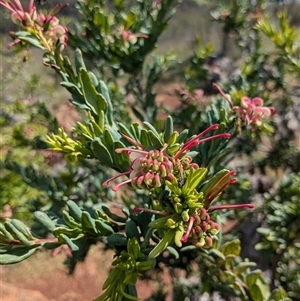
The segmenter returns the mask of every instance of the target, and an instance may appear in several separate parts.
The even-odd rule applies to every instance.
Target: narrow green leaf
[[[98,231],[99,229],[99,234],[103,236],[107,236],[113,234],[114,232],[113,228],[104,222],[98,219],[96,220],[95,221],[95,226]]]
[[[129,219],[126,221],[125,228],[126,236],[129,238],[138,238],[138,239],[140,238],[140,234],[137,227],[136,223],[133,220]]]
[[[91,148],[95,156],[103,163],[109,166],[111,166],[113,165],[113,161],[112,157],[110,153],[106,147],[101,141],[99,138],[95,138],[91,143]]]
[[[83,69],[80,69],[79,78],[84,98],[86,103],[90,108],[94,114],[98,115],[102,109],[104,111],[106,108],[106,102],[104,98],[98,93],[96,89],[93,85],[90,77],[87,71]]]
[[[107,123],[112,126],[114,123],[114,118],[113,113],[114,111],[112,103],[110,97],[108,89],[104,81],[100,81],[100,84],[101,94],[106,103],[107,106],[106,107],[105,117],[107,118]]]
[[[115,233],[107,237],[107,242],[109,245],[118,246],[127,246],[127,240],[125,236],[123,234],[119,233]]]
[[[76,245],[68,236],[64,234],[60,234],[58,238],[58,241],[61,243],[66,243],[73,252],[75,251],[79,251],[79,246]]]
[[[30,246],[34,244],[35,243],[31,241],[21,232],[9,221],[7,220],[4,224],[7,230],[13,235],[15,239],[19,240],[20,242],[26,246]]]
[[[169,229],[165,234],[164,236],[159,242],[152,250],[149,254],[149,258],[155,258],[161,254],[173,241],[175,236],[176,230],[177,229]]]
[[[174,131],[173,124],[173,120],[171,116],[168,116],[165,124],[164,133],[164,142],[166,143],[168,142],[170,137]]]
[[[83,230],[84,230],[90,233],[94,234],[98,233],[98,232],[95,225],[95,221],[87,211],[83,211],[82,214],[82,219],[81,221]]]
[[[163,143],[160,138],[156,135],[150,130],[149,129],[148,134],[149,138],[153,146],[157,149],[161,149],[163,147]]]
[[[82,215],[82,211],[74,201],[70,200],[67,203],[67,207],[71,216],[78,222],[81,222]]]
[[[212,249],[208,252],[211,254],[213,254],[218,257],[218,258],[223,260],[224,262],[226,259],[223,253],[220,251],[216,249]]]
[[[86,67],[83,59],[81,50],[78,47],[75,51],[75,67],[78,75],[80,71],[80,69],[82,69],[86,70]]]
[[[28,258],[29,257],[37,250],[42,246],[38,245],[33,245],[31,246],[20,246],[14,247],[9,250],[8,249],[6,253],[0,255],[0,263],[1,265],[14,264],[18,263]],[[2,248],[0,245],[0,249]]]
[[[185,142],[186,139],[188,135],[189,131],[190,130],[186,129],[182,131],[178,136],[176,140],[176,143],[182,144],[181,143]]]
[[[34,211],[34,216],[37,222],[38,222],[46,229],[50,232],[51,232],[55,229],[56,225],[56,223],[45,213],[41,211],[36,211],[35,213]]]

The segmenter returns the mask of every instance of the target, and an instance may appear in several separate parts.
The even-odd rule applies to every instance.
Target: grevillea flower
[[[125,175],[129,175],[129,179],[124,181],[119,184],[115,185],[112,189],[116,191],[123,185],[131,183],[133,187],[140,189],[144,188],[151,190],[160,187],[162,179],[167,178],[167,176],[173,172],[173,164],[169,157],[161,151],[157,150],[146,151],[142,150],[127,148],[120,148],[115,150],[118,153],[122,152],[126,152],[129,156],[131,160],[130,169],[126,172],[120,174],[104,182],[103,185],[105,187],[113,180],[121,176]]]
[[[220,231],[220,226],[215,222],[211,220],[210,216],[210,212],[217,210],[228,209],[253,208],[255,207],[249,203],[244,204],[228,205],[219,205],[211,206],[211,204],[214,200],[227,186],[236,182],[236,178],[232,178],[237,172],[233,170],[226,173],[220,178],[218,180],[215,184],[211,186],[205,194],[203,202],[203,207],[197,208],[193,214],[189,216],[189,220],[184,224],[185,232],[181,239],[181,242],[186,243],[189,237],[192,237],[192,242],[195,246],[200,247],[212,247],[213,237]],[[205,190],[205,186],[203,189]]]
[[[275,114],[275,107],[269,107],[263,106],[263,100],[258,97],[252,99],[246,96],[242,97],[240,106],[234,106],[231,100],[222,90],[217,84],[212,84],[217,88],[221,94],[228,102],[231,108],[237,115],[239,117],[244,121],[245,125],[254,125],[253,130],[262,125],[263,121],[267,120]]]
[[[61,52],[66,46],[67,38],[67,28],[63,26],[59,25],[59,19],[55,17],[61,10],[68,6],[68,4],[63,5],[61,4],[56,5],[52,11],[51,10],[47,16],[43,14],[38,14],[35,6],[34,5],[34,0],[29,0],[28,11],[25,11],[20,1],[18,0],[4,1],[6,0],[0,0],[0,4],[9,10],[11,14],[12,21],[16,24],[20,26],[37,39],[44,48],[51,52],[55,50],[58,45]],[[24,55],[24,60],[25,62],[30,43],[26,40],[22,40],[22,38],[12,31],[10,34],[15,40],[9,45],[9,48],[19,43],[25,44],[26,48]]]
[[[128,41],[129,43],[134,44],[136,43],[138,38],[148,38],[148,34],[140,33],[133,33],[129,30],[125,30],[124,27],[120,27],[118,30],[118,33],[126,43]]]
[[[164,145],[160,150],[146,150],[146,147],[137,142],[131,138],[124,135],[122,136],[135,146],[131,148],[120,148],[116,149],[117,153],[125,152],[129,157],[131,162],[129,170],[103,182],[103,186],[107,186],[112,181],[120,177],[125,176],[130,177],[119,184],[113,186],[112,190],[117,191],[122,185],[131,184],[134,188],[144,189],[162,195],[160,192],[161,186],[165,191],[164,196],[157,201],[153,201],[153,209],[145,208],[135,208],[135,212],[142,211],[146,211],[163,216],[150,222],[149,227],[156,229],[163,229],[166,231],[165,235],[157,245],[148,255],[153,258],[157,256],[169,245],[173,242],[179,247],[190,240],[196,247],[211,247],[213,242],[213,237],[219,232],[220,227],[216,222],[211,219],[210,213],[215,210],[245,208],[253,208],[253,204],[223,205],[212,205],[213,201],[221,194],[226,187],[237,180],[233,177],[237,171],[222,170],[207,181],[204,182],[208,170],[194,163],[192,157],[188,154],[192,149],[200,144],[210,140],[221,138],[226,139],[230,137],[230,133],[222,133],[205,137],[210,131],[218,130],[218,124],[214,124],[199,134],[193,137],[180,146],[176,151],[170,153],[168,150],[169,145]]]
[[[275,112],[275,108],[273,107],[267,107],[263,106],[263,100],[260,98],[256,97],[252,99],[246,96],[245,96],[241,98],[241,103],[240,107],[234,107],[234,109],[237,113],[238,116],[242,118],[245,122],[246,126],[252,124],[256,126],[260,126],[264,120],[266,120],[273,116]]]
[[[25,27],[29,26],[33,26],[33,23],[37,16],[36,13],[36,8],[34,5],[34,0],[30,0],[29,3],[28,7],[28,11],[25,11],[20,1],[18,0],[10,1],[0,0],[0,5],[4,6],[6,8],[12,13],[11,16],[12,20],[15,24],[24,26]]]
[[[143,189],[141,188],[152,190],[161,186],[163,180],[168,180],[172,181],[172,179],[178,177],[183,174],[185,170],[192,168],[198,168],[197,164],[191,162],[192,158],[187,155],[187,151],[203,142],[219,138],[229,138],[231,134],[224,133],[205,138],[201,138],[210,131],[218,129],[218,124],[210,126],[210,127],[196,136],[187,141],[177,152],[174,156],[168,155],[165,150],[154,150],[146,151],[144,146],[139,144],[128,137],[124,135],[122,136],[142,149],[126,148],[119,148],[115,150],[117,153],[124,152],[130,157],[131,161],[129,170],[114,177],[104,182],[103,185],[105,187],[113,180],[125,175],[129,176],[130,178],[112,187],[115,192],[123,185],[131,183],[133,187]]]

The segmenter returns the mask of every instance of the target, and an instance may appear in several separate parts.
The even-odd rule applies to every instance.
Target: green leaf
[[[254,285],[259,277],[261,277],[261,271],[259,271],[255,270],[257,271],[252,271],[246,275],[246,284],[248,285],[249,289]]]
[[[99,138],[95,138],[91,143],[91,148],[95,156],[103,163],[109,166],[112,166],[113,164],[113,160],[111,155],[107,148],[101,141]]]
[[[224,261],[226,260],[226,259],[223,253],[220,251],[216,249],[212,249],[208,252],[212,254],[213,254]]]
[[[65,227],[56,227],[52,232],[54,236],[58,237],[62,234],[64,234],[71,238],[77,238],[80,233],[81,235],[81,231],[78,229],[72,229]]]
[[[206,168],[200,168],[194,171],[191,170],[182,189],[183,194],[187,194],[191,193],[194,189],[196,189],[203,180],[206,175],[208,171]]]
[[[182,131],[178,136],[176,140],[176,143],[182,144],[181,143],[185,142],[186,139],[188,135],[189,131],[190,130],[186,129]]]
[[[88,72],[84,69],[80,69],[79,78],[84,98],[86,103],[90,108],[95,115],[99,114],[101,110],[105,110],[107,105],[105,100],[102,96],[102,95],[98,93],[96,89],[93,85],[90,77]]]
[[[18,37],[19,39],[28,43],[35,47],[40,48],[38,49],[46,50],[44,46],[41,45],[38,39],[33,36],[28,36],[22,33],[25,33],[23,32],[16,32],[15,34],[14,32],[14,36]]]
[[[167,249],[176,259],[179,259],[179,255],[178,251],[174,248],[170,246],[168,246]]]
[[[106,109],[105,116],[107,119],[108,124],[112,126],[114,123],[114,118],[113,113],[114,109],[111,101],[108,89],[106,85],[103,81],[100,81],[100,84],[101,94],[103,98],[104,99],[105,99],[107,105]]]
[[[139,239],[140,238],[140,234],[139,232],[136,224],[133,220],[129,219],[126,221],[125,228],[126,236],[129,238],[134,238],[134,237]]]
[[[124,29],[127,30],[133,25],[136,20],[136,14],[132,11],[131,11],[127,14],[124,24]]]
[[[99,234],[105,236],[107,236],[113,234],[114,232],[113,228],[109,225],[102,221],[98,219],[96,220],[95,221],[95,227],[99,230]]]
[[[82,211],[74,201],[70,200],[67,203],[67,207],[71,216],[78,222],[81,222],[82,215]]]
[[[83,211],[82,214],[82,219],[81,221],[83,230],[84,230],[90,233],[94,234],[98,233],[98,232],[95,225],[95,221],[87,211]]]
[[[123,234],[119,233],[115,233],[107,237],[107,242],[109,245],[118,246],[127,246],[127,240],[125,236]]]
[[[225,256],[232,255],[239,256],[241,249],[240,245],[240,241],[237,239],[235,239],[235,240],[224,243],[221,247],[220,250],[224,255]]]
[[[12,224],[10,220],[6,220],[4,224],[7,231],[9,231],[11,235],[13,235],[14,238],[18,240],[23,244],[27,246],[30,246],[34,244],[34,242],[30,241],[30,238],[29,238],[20,231]]]
[[[36,220],[37,221],[46,229],[50,232],[51,232],[55,229],[56,225],[56,223],[45,213],[41,211],[37,211],[33,213]]]
[[[82,69],[86,70],[86,67],[83,59],[81,50],[78,48],[76,48],[75,53],[75,67],[78,75],[80,73],[80,69]]]
[[[252,268],[256,266],[256,263],[252,262],[240,262],[238,265],[233,268],[233,272],[236,274],[241,274],[245,272],[246,272],[247,269]]]
[[[217,173],[207,182],[206,183],[201,189],[201,191],[205,194],[209,192],[211,188],[215,186],[222,178],[223,177],[230,171],[226,169],[223,169]],[[228,179],[224,179],[215,187],[215,191],[217,191],[224,185],[224,181],[228,182]]]
[[[152,250],[149,254],[149,258],[154,258],[160,255],[173,241],[175,236],[176,230],[177,229],[169,229],[164,235],[164,236],[159,242]]]
[[[263,295],[261,289],[255,284],[253,284],[249,289],[250,294],[253,300],[258,301],[264,301]]]
[[[160,137],[156,135],[150,130],[149,129],[148,134],[149,138],[153,146],[157,149],[161,149],[163,146],[163,142],[161,141]]]
[[[173,124],[173,120],[171,116],[168,116],[165,124],[164,135],[164,142],[166,143],[168,142],[170,137],[173,133],[174,131]]]
[[[60,234],[58,238],[58,241],[61,243],[66,243],[73,252],[81,250],[80,249],[80,245],[82,245],[82,240],[83,236],[81,236],[77,238],[77,242],[70,239],[67,235],[63,234]],[[79,243],[79,245],[77,244],[77,243]],[[80,241],[78,240],[81,239]],[[84,239],[85,241],[85,238]]]
[[[281,287],[278,288],[272,291],[271,295],[269,299],[269,301],[290,301],[292,300],[288,298],[287,295],[286,291]]]
[[[37,250],[41,247],[40,245],[24,246],[17,246],[9,249],[4,253],[2,253],[2,248],[4,247],[0,245],[1,254],[0,257],[0,264],[2,265],[13,264],[18,263],[28,258],[29,257]]]

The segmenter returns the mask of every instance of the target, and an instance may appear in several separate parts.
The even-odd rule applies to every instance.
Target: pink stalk
[[[210,204],[218,194],[222,192],[227,186],[236,182],[236,179],[234,178],[229,180],[226,183],[221,186],[219,190],[212,195],[211,194],[210,198],[205,200],[205,204],[208,204],[206,203]]]
[[[199,138],[203,136],[210,131],[215,130],[219,128],[219,124],[215,124],[213,125],[212,125],[202,132],[195,137],[198,138]]]
[[[124,134],[119,131],[118,131],[121,136],[134,145],[139,147],[143,149],[145,149],[145,146],[144,146],[130,137]]]
[[[131,173],[133,171],[131,170],[124,172],[113,177],[105,181],[102,185],[104,187],[108,186],[109,183],[114,180],[124,175],[127,175]]]
[[[231,171],[226,174],[211,188],[207,194],[206,198],[205,199],[205,205],[209,205],[210,204],[209,200],[213,199],[212,198],[211,196],[214,191],[217,187],[221,183],[228,177],[232,175],[236,175],[236,171],[234,170]],[[223,186],[225,185],[221,186],[224,187],[224,188],[223,189],[229,184],[231,183],[225,182],[228,183],[225,187]],[[221,193],[220,192],[220,189],[219,189],[217,194]],[[214,192],[214,196],[216,195]]]
[[[24,10],[19,0],[15,0],[15,2],[17,6],[20,11],[24,12]],[[32,1],[34,0],[29,0]]]
[[[21,42],[21,40],[19,39],[15,39],[14,41],[10,43],[7,47],[9,49],[11,49],[12,46],[16,45],[16,44]]]
[[[30,0],[29,2],[28,9],[29,14],[33,11],[35,7],[34,4],[34,0]]]
[[[127,152],[132,153],[130,152],[142,154],[144,155],[147,155],[149,152],[141,150],[128,148],[119,148],[115,149],[115,152],[118,153],[125,152],[123,151]]]
[[[252,204],[238,204],[234,205],[220,205],[212,206],[206,210],[209,212],[211,212],[216,210],[229,209],[233,209],[248,208],[253,209],[254,207],[254,205]]]
[[[201,143],[215,139],[219,138],[223,138],[227,139],[230,138],[231,135],[228,133],[221,133],[223,134],[218,134],[213,136],[202,139],[199,139],[198,136],[195,137],[188,141],[177,153],[174,157],[176,159],[178,159],[179,158],[181,154],[195,146],[199,145]]]
[[[185,234],[184,235],[181,239],[181,242],[186,243],[190,234],[194,221],[195,220],[194,217],[191,216],[189,220],[189,224]]]
[[[17,11],[17,10],[13,3],[9,2],[5,2],[5,0],[1,0],[0,3],[0,4],[9,10],[13,13]]]
[[[60,4],[58,4],[50,11],[48,15],[55,16],[59,14],[64,8],[69,7],[69,4],[67,3],[63,5],[61,2]]]
[[[120,187],[126,184],[131,183],[132,179],[128,179],[128,180],[122,182],[112,187],[113,192],[114,191],[118,191]]]
[[[223,91],[216,83],[211,84],[213,85],[213,88],[214,86],[227,101],[229,104],[232,110],[233,108],[234,107],[232,102],[231,100]]]

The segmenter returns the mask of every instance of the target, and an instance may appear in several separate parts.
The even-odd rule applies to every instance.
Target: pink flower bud
[[[167,172],[166,168],[164,164],[161,164],[159,168],[159,172],[161,177],[164,178],[166,177],[167,173]]]
[[[206,244],[206,246],[210,248],[211,246],[212,248],[213,241],[211,237],[207,236],[206,236],[205,240]]]
[[[12,22],[15,24],[21,26],[19,25],[23,25],[22,20],[23,22],[24,12],[18,11],[17,12],[13,12],[11,15]]]
[[[206,232],[208,228],[208,224],[206,222],[202,222],[201,225],[201,229],[202,227],[203,232]]]

